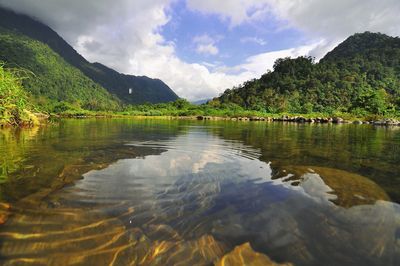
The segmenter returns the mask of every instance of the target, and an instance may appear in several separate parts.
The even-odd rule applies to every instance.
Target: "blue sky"
[[[161,33],[167,41],[171,41],[175,44],[178,57],[185,61],[190,63],[203,62],[214,64],[223,64],[227,66],[234,66],[242,63],[247,58],[254,55],[271,51],[282,50],[307,44],[307,40],[303,38],[303,34],[299,30],[289,27],[283,28],[279,28],[280,22],[272,16],[265,17],[262,21],[252,22],[246,22],[242,24],[234,26],[230,26],[230,21],[215,14],[208,14],[188,9],[185,1],[177,1],[171,5],[167,12],[170,20],[166,25],[162,27]],[[196,49],[201,45],[211,45],[218,49],[218,53],[214,54],[210,52],[200,52]],[[199,41],[200,37],[203,37],[203,41]],[[204,37],[211,39],[207,41]]]
[[[206,99],[217,96],[226,89],[240,84],[250,79],[257,78],[272,68],[276,59],[284,57],[313,56],[319,59],[338,44],[354,33],[367,31],[380,32],[395,36],[400,36],[400,0],[226,0],[222,1],[212,0],[114,0],[111,6],[109,0],[0,0],[0,5],[34,17],[53,28],[80,53],[92,62],[100,62],[125,74],[143,75],[164,80],[179,96],[192,100]]]

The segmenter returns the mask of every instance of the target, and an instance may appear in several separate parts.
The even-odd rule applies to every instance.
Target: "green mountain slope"
[[[78,53],[52,29],[42,23],[24,15],[17,14],[6,9],[0,8],[0,27],[15,31],[46,44],[63,58],[67,62],[81,71],[87,76],[104,87],[111,93],[117,96],[124,102],[136,104],[145,102],[156,103],[175,101],[178,97],[165,83],[157,79],[151,79],[147,77],[140,77],[121,74],[99,63],[90,63]],[[129,94],[130,87],[132,90],[132,94]]]
[[[247,108],[272,112],[285,112],[302,113],[344,111],[363,115],[370,114],[385,114],[400,111],[400,39],[381,34],[367,32],[352,36],[323,58],[319,63],[315,64],[312,58],[304,57],[293,59],[286,58],[277,60],[274,66],[274,71],[264,74],[261,78],[250,81],[237,88],[225,91],[217,100],[223,103],[234,103]]]
[[[72,66],[46,45],[40,42],[27,37],[18,33],[0,28],[0,61],[6,62],[6,67],[11,68],[20,68],[25,70],[23,84],[25,89],[33,96],[35,101],[43,106],[52,107],[58,102],[62,101],[73,104],[77,107],[92,110],[112,110],[117,108],[119,104],[119,100],[115,97],[111,95],[102,87],[87,77],[79,70]]]
[[[361,33],[355,34],[347,39],[324,57],[320,62],[337,62],[343,60],[352,60],[358,57],[361,57],[368,61],[372,61],[379,62],[383,65],[397,68],[398,72],[400,69],[400,38],[396,37],[391,37],[387,35],[378,33],[364,32],[366,33]]]

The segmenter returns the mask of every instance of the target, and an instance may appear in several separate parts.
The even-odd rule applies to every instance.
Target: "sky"
[[[241,84],[247,80],[258,78],[264,73],[272,69],[276,59],[285,57],[312,56],[319,59],[341,42],[354,33],[368,31],[385,33],[394,36],[400,36],[400,0],[112,0],[0,0],[0,5],[31,16],[53,28],[80,53],[92,62],[100,62],[123,73],[137,75],[144,75],[162,80],[180,96],[191,101],[216,97],[225,90]]]

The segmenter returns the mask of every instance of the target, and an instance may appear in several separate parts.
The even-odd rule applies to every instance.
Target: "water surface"
[[[0,262],[5,265],[208,265],[230,261],[239,262],[234,255],[241,251],[248,260],[260,260],[260,253],[279,263],[289,262],[295,265],[400,265],[400,132],[398,128],[346,125],[308,125],[256,122],[252,123],[105,119],[101,120],[63,120],[45,127],[22,131],[8,130],[0,131],[1,168],[0,173]]]

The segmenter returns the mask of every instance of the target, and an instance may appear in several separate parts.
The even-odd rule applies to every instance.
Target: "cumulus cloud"
[[[240,42],[243,43],[253,43],[263,46],[265,46],[267,43],[264,39],[256,37],[244,37],[240,39]]]
[[[368,30],[396,35],[400,35],[400,30],[397,26],[400,22],[400,3],[396,0],[365,0],[361,2],[357,0],[233,0],[226,1],[204,0],[185,0],[188,8],[193,11],[217,15],[232,27],[245,23],[266,23],[271,16],[280,23],[276,28],[294,28],[303,32],[310,44],[296,48],[253,55],[237,66],[229,66],[198,63],[187,63],[177,56],[175,43],[166,41],[160,30],[169,22],[168,11],[172,2],[179,0],[115,0],[111,3],[107,0],[12,0],[0,0],[0,5],[35,17],[57,31],[82,54],[90,61],[98,61],[122,72],[137,75],[145,75],[163,80],[181,96],[192,100],[212,97],[217,95],[225,89],[239,84],[249,79],[256,78],[272,67],[276,58],[309,54],[320,58],[328,50],[351,34]],[[195,48],[196,52],[212,55],[220,53],[215,36],[211,36],[212,41],[197,42]],[[262,40],[243,37],[243,42],[256,42],[263,44]]]
[[[196,49],[197,52],[201,54],[212,55],[217,55],[219,53],[219,49],[213,44],[199,44]]]
[[[37,18],[54,29],[90,61],[98,61],[123,72],[130,72],[130,61],[137,61],[138,54],[145,50],[150,51],[154,48],[160,52],[160,50],[167,51],[173,49],[172,45],[165,42],[157,29],[167,23],[169,19],[166,14],[165,9],[169,4],[170,0],[150,0],[144,1],[116,0],[111,3],[107,0],[65,0],[0,0],[0,5]]]
[[[356,32],[367,31],[381,31],[390,34],[399,35],[400,30],[396,25],[400,22],[400,18],[398,15],[400,11],[400,3],[396,0],[365,0],[361,2],[358,0],[340,0],[330,1],[308,0],[268,0],[270,6],[274,11],[278,15],[292,26],[306,30],[320,36],[339,37],[347,36]]]
[[[280,58],[288,58],[286,57],[294,58],[308,54],[321,44],[321,41],[319,42],[294,48],[277,51],[269,52],[260,54],[247,58],[244,63],[237,66],[231,67],[221,67],[217,68],[218,71],[229,74],[238,76],[241,80],[245,81],[255,77],[259,77],[268,71],[273,69],[273,66],[276,60]]]
[[[196,52],[201,54],[210,55],[216,55],[219,53],[219,49],[217,48],[216,43],[221,39],[220,35],[215,38],[211,38],[208,34],[204,34],[202,35],[193,37],[193,41],[196,45]]]

